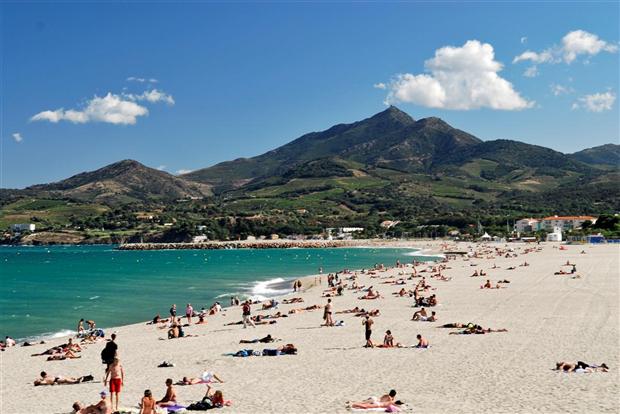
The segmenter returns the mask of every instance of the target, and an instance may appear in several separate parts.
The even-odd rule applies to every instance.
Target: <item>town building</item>
[[[20,233],[25,231],[34,232],[36,228],[36,225],[31,223],[23,223],[19,224],[12,224],[10,228],[14,232]]]
[[[547,231],[553,231],[557,227],[558,227],[565,231],[570,230],[577,229],[581,228],[582,224],[587,221],[595,223],[597,219],[591,216],[559,216],[555,215],[557,216],[552,216],[543,218],[541,228]]]
[[[524,219],[517,220],[514,225],[514,231],[518,233],[528,233],[535,232],[539,230],[541,225],[541,221],[533,218],[522,218]]]

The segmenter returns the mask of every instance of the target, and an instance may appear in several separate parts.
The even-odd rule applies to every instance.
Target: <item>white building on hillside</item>
[[[597,218],[590,216],[559,216],[555,215],[557,216],[552,216],[543,218],[541,228],[549,231],[553,231],[557,227],[558,227],[565,231],[568,230],[579,229],[585,221],[589,221],[595,224]]]
[[[27,231],[34,232],[36,227],[36,225],[31,223],[23,223],[19,224],[12,224],[10,228],[14,232],[22,232]]]
[[[518,233],[526,233],[535,232],[539,230],[541,225],[541,221],[536,219],[530,218],[524,218],[516,221],[514,227],[514,231]]]

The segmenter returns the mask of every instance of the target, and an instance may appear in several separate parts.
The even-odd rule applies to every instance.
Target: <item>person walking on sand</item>
[[[118,411],[119,399],[119,395],[121,391],[122,387],[124,383],[124,370],[120,362],[119,358],[114,358],[113,362],[108,368],[104,382],[105,387],[109,381],[109,386],[111,402],[112,406],[115,411]],[[114,401],[116,395],[116,404]]]
[[[331,298],[329,298],[325,306],[323,319],[325,320],[325,326],[334,326],[334,323],[332,317],[332,302]]]
[[[189,324],[191,325],[191,320],[194,311],[192,306],[191,303],[188,303],[185,310],[187,319]]]
[[[374,347],[374,345],[371,339],[372,330],[372,326],[374,322],[370,317],[369,315],[366,315],[362,323],[364,325],[365,329],[365,335],[366,343],[364,347]]]
[[[246,328],[248,324],[252,326],[252,327],[256,327],[254,323],[251,318],[251,308],[249,300],[246,300],[243,305],[242,308],[242,318],[244,330]]]

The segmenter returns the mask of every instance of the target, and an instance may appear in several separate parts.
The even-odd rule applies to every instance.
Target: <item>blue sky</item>
[[[417,119],[434,115],[483,139],[514,139],[569,152],[618,140],[619,3],[439,3],[261,3],[163,3],[59,4],[7,2],[1,4],[2,63],[1,188],[14,188],[54,181],[129,157],[173,173],[201,168],[226,160],[263,153],[310,131],[323,130],[334,124],[359,120],[385,109],[386,102],[393,103]]]

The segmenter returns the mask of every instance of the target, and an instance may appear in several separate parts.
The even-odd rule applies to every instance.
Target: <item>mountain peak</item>
[[[369,118],[371,120],[377,120],[393,122],[395,121],[403,125],[407,125],[415,123],[415,121],[410,115],[395,106],[391,105],[386,109],[376,114]]]

